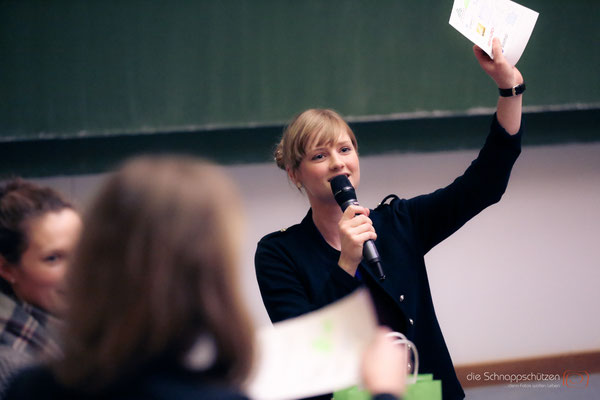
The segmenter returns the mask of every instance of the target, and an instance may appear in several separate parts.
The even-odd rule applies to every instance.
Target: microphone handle
[[[373,240],[369,238],[363,245],[363,256],[368,262],[371,266],[376,268],[379,280],[383,281],[386,277],[383,270],[378,252]]]
[[[376,268],[379,280],[383,281],[386,277],[383,270],[380,260],[379,254],[373,240],[369,238],[363,245],[363,258],[367,260],[370,265]],[[357,199],[352,199],[344,202],[341,206],[343,212],[349,205],[355,205],[359,206]]]

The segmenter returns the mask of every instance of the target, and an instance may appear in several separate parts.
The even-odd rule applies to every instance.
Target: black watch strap
[[[499,88],[499,92],[500,96],[505,97],[509,97],[516,96],[521,94],[526,90],[526,86],[524,82],[511,88],[505,89]]]

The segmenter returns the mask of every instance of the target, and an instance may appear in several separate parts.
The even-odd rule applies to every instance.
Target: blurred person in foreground
[[[69,258],[80,233],[81,221],[73,206],[54,190],[17,178],[8,181],[0,187],[0,394],[4,391],[8,380],[21,368],[45,358],[55,358],[62,355],[56,332],[60,324],[59,317],[65,306],[63,284]]]
[[[241,301],[237,269],[242,223],[240,198],[232,182],[219,167],[190,157],[140,157],[130,161],[108,179],[91,205],[69,277],[67,294],[70,306],[67,311],[65,331],[68,338],[62,360],[24,371],[11,384],[6,399],[28,398],[195,399],[245,399],[243,385],[252,367],[254,335],[250,318]],[[394,399],[403,392],[405,370],[403,349],[394,345],[381,330],[364,358],[363,375],[366,387],[382,399]]]

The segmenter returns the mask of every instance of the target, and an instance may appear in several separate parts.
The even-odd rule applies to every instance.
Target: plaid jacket
[[[38,308],[26,303],[17,300],[12,294],[5,291],[0,291],[0,346],[6,346],[21,353],[24,353],[33,357],[54,358],[62,356],[62,352],[54,338],[54,330],[59,326],[59,321],[48,313]]]

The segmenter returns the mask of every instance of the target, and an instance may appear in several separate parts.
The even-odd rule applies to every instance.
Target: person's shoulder
[[[378,212],[390,212],[393,210],[398,210],[404,208],[406,205],[407,199],[401,198],[395,194],[390,194],[385,197],[378,203],[376,207],[373,211]]]
[[[259,242],[259,247],[261,244],[272,243],[282,241],[293,240],[295,235],[299,233],[301,224],[296,224],[286,228],[282,228],[276,231],[270,233],[262,237]]]
[[[60,398],[63,393],[63,389],[58,383],[49,367],[48,366],[37,366],[27,367],[22,370],[9,382],[7,390],[4,397],[5,400],[30,398],[41,399],[49,399]]]
[[[408,219],[411,213],[410,208],[410,204],[412,204],[419,199],[422,195],[408,199],[402,198],[395,194],[390,194],[383,199],[371,213],[370,217],[374,223],[378,225],[381,230],[383,226],[387,226],[395,221]]]
[[[6,345],[0,345],[0,392],[4,391],[8,385],[21,370],[28,367],[34,363],[33,357],[27,353],[15,349]]]
[[[265,235],[257,244],[255,255],[255,263],[258,269],[261,269],[263,265],[269,264],[274,260],[278,260],[282,257],[288,258],[299,251],[298,249],[301,244],[306,242],[306,239],[310,237],[310,234],[304,226],[300,223]]]
[[[11,317],[18,305],[13,296],[8,293],[9,288],[3,287],[6,282],[0,282],[0,326],[4,326]]]
[[[0,366],[12,365],[19,366],[24,366],[33,363],[35,360],[33,356],[29,353],[22,351],[16,349],[9,345],[5,343],[0,343]]]
[[[140,381],[129,385],[131,391],[123,391],[129,394],[121,397],[125,399],[145,399],[150,398],[164,400],[176,399],[185,400],[205,399],[224,400],[247,400],[247,397],[240,392],[226,384],[209,383],[203,379],[192,374],[165,372],[157,374],[151,374]]]

